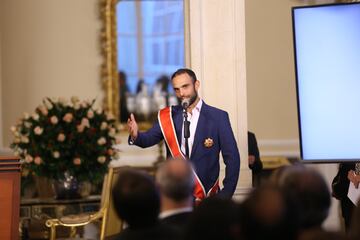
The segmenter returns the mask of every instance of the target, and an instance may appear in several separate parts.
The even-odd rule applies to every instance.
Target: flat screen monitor
[[[353,3],[296,7],[292,8],[293,31],[296,79],[301,157],[304,162],[347,162],[360,160],[360,3]]]

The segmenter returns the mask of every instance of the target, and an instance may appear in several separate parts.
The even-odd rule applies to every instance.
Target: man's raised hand
[[[132,140],[135,140],[137,138],[138,134],[138,127],[137,123],[133,114],[131,113],[130,117],[129,117],[127,122],[128,130],[129,133]]]

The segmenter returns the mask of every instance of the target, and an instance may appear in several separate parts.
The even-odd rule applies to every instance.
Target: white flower
[[[71,101],[74,105],[80,101],[78,97],[76,96],[72,96],[71,99]]]
[[[101,113],[102,115],[103,110],[99,108],[99,109],[96,110],[96,113],[100,115]]]
[[[39,119],[39,115],[37,113],[33,113],[32,115],[32,119],[36,121],[40,120]]]
[[[31,163],[33,161],[33,157],[30,155],[26,155],[25,158],[25,162],[27,163]]]
[[[101,130],[105,130],[106,129],[108,125],[107,122],[102,122],[100,128]]]
[[[60,157],[60,153],[58,151],[54,151],[53,153],[53,157],[57,159]]]
[[[91,119],[94,117],[94,112],[92,110],[88,110],[87,115],[88,118]]]
[[[77,110],[81,109],[80,108],[80,104],[79,103],[75,103],[74,105],[74,109]]]
[[[41,135],[43,132],[43,128],[42,128],[39,126],[38,126],[34,128],[34,133],[37,135]]]
[[[116,132],[115,128],[110,128],[109,133],[108,133],[110,137],[115,137]]]
[[[25,112],[23,113],[24,117],[25,121],[26,120],[30,118],[30,117],[29,113]]]
[[[104,156],[99,156],[97,159],[98,162],[102,164],[106,161],[106,157]]]
[[[66,136],[62,133],[58,134],[57,140],[60,142],[63,142],[65,140]]]
[[[29,138],[28,137],[23,135],[23,136],[20,137],[20,141],[23,143],[29,143]]]
[[[54,125],[58,123],[58,118],[57,117],[53,115],[50,119],[50,122]]]
[[[100,145],[104,145],[106,143],[106,139],[104,137],[100,137],[102,138],[99,138],[97,142],[99,146]]]
[[[25,120],[24,125],[26,128],[30,128],[32,125],[32,123],[27,121],[26,122]]]
[[[17,144],[21,142],[21,141],[20,137],[15,137],[14,139],[14,143]]]

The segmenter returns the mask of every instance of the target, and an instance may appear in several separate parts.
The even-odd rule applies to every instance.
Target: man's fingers
[[[135,121],[135,118],[133,113],[131,113],[130,117],[131,121]]]

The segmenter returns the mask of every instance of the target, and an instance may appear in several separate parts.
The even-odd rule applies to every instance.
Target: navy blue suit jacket
[[[196,173],[200,179],[207,193],[218,178],[220,169],[219,158],[219,153],[221,152],[226,166],[225,171],[225,177],[223,181],[223,189],[220,190],[219,194],[227,197],[231,197],[235,190],[239,176],[240,166],[240,156],[227,112],[210,106],[203,102],[194,138],[194,142],[192,148],[190,160],[195,168]],[[158,120],[149,131],[143,132],[139,132],[138,136],[133,144],[145,148],[157,144],[164,138],[158,122]],[[181,144],[182,128],[183,119],[181,106],[172,106],[172,116],[179,144]],[[211,138],[214,143],[212,147],[205,147],[204,142],[206,138]],[[171,156],[168,147],[166,155]]]

